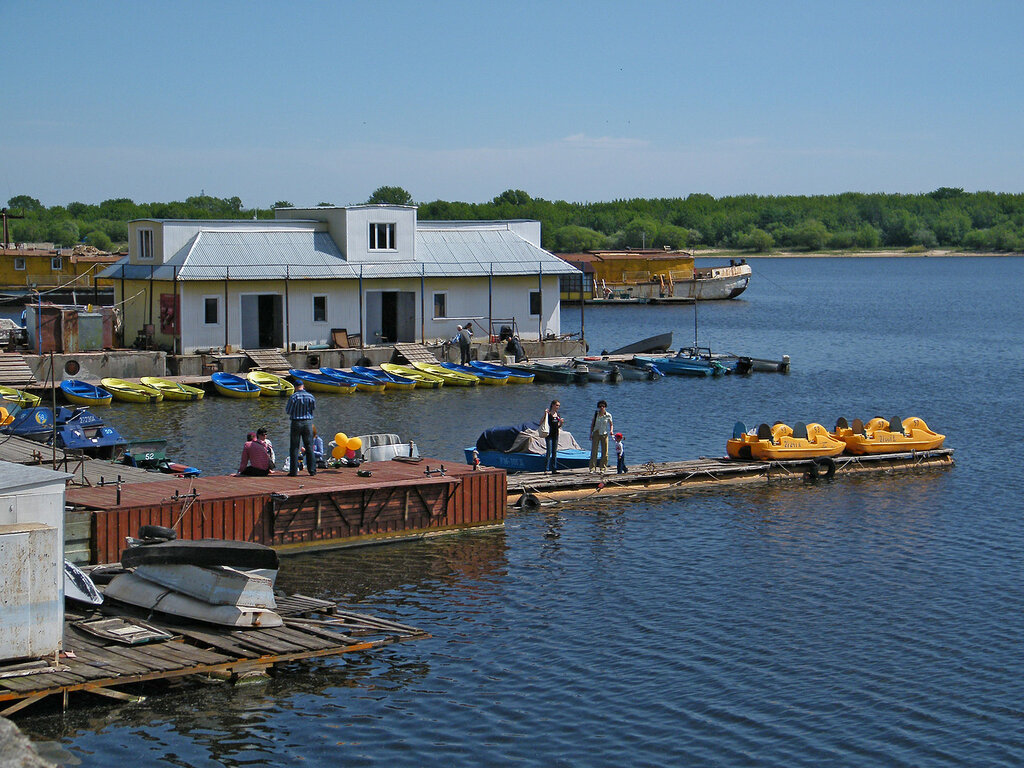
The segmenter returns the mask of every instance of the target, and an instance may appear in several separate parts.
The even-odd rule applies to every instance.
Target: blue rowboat
[[[400,375],[387,372],[383,370],[360,366],[353,366],[353,372],[367,376],[385,384],[386,389],[391,390],[410,390],[415,388],[416,382],[412,379]]]
[[[218,394],[228,397],[239,399],[252,399],[260,396],[261,390],[257,385],[243,378],[233,374],[222,372],[218,372],[211,375],[211,380]]]
[[[345,371],[341,369],[326,367],[322,367],[318,370],[323,374],[330,377],[336,378],[348,384],[355,384],[356,388],[361,391],[374,392],[383,392],[386,388],[385,384],[363,374]]]
[[[61,382],[60,387],[65,398],[71,403],[75,405],[93,406],[98,405],[110,405],[112,398],[112,393],[101,387],[76,379],[68,379]]]
[[[508,384],[520,384],[533,383],[535,376],[533,373],[515,369],[500,365],[481,361],[470,361],[470,367],[475,372],[479,371],[484,372],[502,373],[508,375]]]
[[[351,380],[347,381],[318,372],[311,372],[299,369],[290,369],[289,374],[297,381],[301,381],[310,391],[335,394],[350,394],[356,390],[356,383]]]
[[[442,362],[442,367],[456,372],[475,376],[479,378],[484,385],[504,385],[508,383],[509,379],[508,374],[471,367],[464,366],[448,362]]]
[[[714,376],[719,376],[728,372],[727,367],[717,361],[679,355],[669,357],[657,357],[637,356],[633,359],[646,363],[652,363],[662,374],[699,377]]]

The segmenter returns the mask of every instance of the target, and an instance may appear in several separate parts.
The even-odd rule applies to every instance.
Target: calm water
[[[631,462],[721,454],[734,422],[817,420],[831,426],[836,417],[921,416],[957,450],[953,470],[700,492],[641,502],[615,502],[511,515],[504,530],[424,542],[302,556],[283,561],[282,585],[425,628],[435,637],[359,656],[289,667],[265,687],[190,687],[157,695],[134,707],[101,700],[64,714],[38,714],[18,721],[53,757],[84,766],[432,765],[1013,766],[1024,764],[1024,592],[1019,469],[1006,452],[1021,412],[1024,260],[1016,259],[766,260],[754,261],[754,282],[741,300],[700,307],[700,338],[717,349],[762,356],[792,355],[793,374],[573,387],[541,386],[318,399],[322,432],[394,431],[417,441],[426,454],[456,460],[484,426],[537,418],[548,400],[560,397],[568,427],[582,434],[597,398],[607,398]],[[265,424],[283,449],[287,425],[280,402],[210,400],[201,403],[109,408],[110,420],[131,437],[167,434],[173,455],[212,473],[233,471],[245,431]],[[678,344],[693,339],[692,308],[634,308],[588,310],[585,328],[594,350],[673,328]],[[578,327],[578,309],[563,314],[563,329]]]

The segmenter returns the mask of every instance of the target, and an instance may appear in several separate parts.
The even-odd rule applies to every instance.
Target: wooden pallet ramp
[[[438,359],[425,345],[410,343],[396,343],[394,347],[396,354],[404,359],[409,363],[417,362],[438,363]]]
[[[34,373],[22,355],[17,353],[0,353],[0,384],[11,386],[20,386],[32,382],[35,378]]]
[[[276,349],[258,349],[254,350],[245,350],[245,354],[253,364],[254,368],[266,371],[275,372],[283,371],[286,372],[292,367],[287,359]]]

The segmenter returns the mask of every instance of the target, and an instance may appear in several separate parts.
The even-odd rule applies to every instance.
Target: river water
[[[583,436],[596,400],[605,398],[626,441],[628,463],[722,455],[734,422],[808,421],[917,415],[946,436],[958,462],[953,469],[692,492],[670,497],[511,513],[504,529],[419,542],[299,556],[283,560],[281,586],[424,628],[434,637],[359,655],[286,667],[268,685],[239,688],[190,686],[155,694],[138,706],[97,699],[63,714],[41,711],[18,720],[46,754],[68,765],[225,766],[297,765],[744,766],[1018,766],[1024,763],[1024,600],[1020,473],[1009,447],[1021,412],[1024,261],[1018,258],[792,259],[756,259],[752,284],[741,299],[699,307],[699,338],[719,351],[792,359],[792,374],[561,387],[552,385],[318,398],[318,421],[324,434],[392,431],[417,442],[425,454],[455,461],[485,426],[538,418],[550,399],[560,398],[567,428]],[[282,451],[288,428],[281,401],[228,401],[211,396],[200,404],[114,405],[103,413],[128,437],[168,436],[171,455],[214,474],[234,471],[245,431],[265,424]],[[694,339],[692,307],[588,307],[585,330],[593,351],[672,329],[679,345]],[[579,328],[579,309],[565,309],[562,330]]]

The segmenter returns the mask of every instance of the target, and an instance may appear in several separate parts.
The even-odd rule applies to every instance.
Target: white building
[[[454,336],[455,326],[473,320],[478,340],[506,325],[513,326],[523,339],[559,335],[559,276],[578,271],[540,247],[540,221],[418,222],[415,206],[363,205],[345,207],[277,209],[274,221],[220,220],[137,220],[129,223],[129,255],[102,273],[114,282],[116,303],[124,302],[124,341],[130,344],[139,332],[150,332],[154,342],[182,354],[213,348],[293,348],[330,344],[333,329],[343,329],[366,345],[426,341]]]

